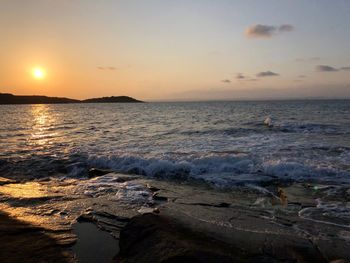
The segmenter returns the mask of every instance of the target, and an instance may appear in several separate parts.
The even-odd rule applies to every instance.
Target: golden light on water
[[[56,125],[56,121],[55,117],[50,111],[50,106],[44,104],[40,104],[38,105],[34,105],[31,107],[31,111],[33,124],[33,132],[32,132],[30,141],[32,144],[44,146],[45,145],[52,143],[52,142],[57,134],[56,132],[53,132],[49,130],[54,127]]]
[[[43,68],[37,67],[32,69],[32,74],[34,78],[39,80],[45,78],[46,74],[45,70],[41,69]]]

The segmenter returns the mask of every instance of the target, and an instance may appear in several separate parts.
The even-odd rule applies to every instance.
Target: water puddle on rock
[[[77,242],[72,248],[74,252],[79,263],[110,263],[119,251],[119,244],[117,240],[111,236],[108,232],[100,230],[95,224],[88,222],[78,222],[73,225],[73,231],[77,236]]]

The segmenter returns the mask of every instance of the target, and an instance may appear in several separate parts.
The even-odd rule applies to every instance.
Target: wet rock
[[[336,259],[338,260],[333,260],[329,263],[350,263],[350,260],[342,259]]]
[[[168,198],[164,196],[160,196],[158,193],[154,193],[152,196],[155,201],[158,201],[165,202],[169,199]]]
[[[233,248],[226,244],[216,240],[210,239],[203,235],[194,232],[179,225],[171,219],[151,214],[145,214],[133,218],[122,230],[120,236],[120,252],[118,258],[119,262],[186,262],[249,262],[244,252],[238,249]]]
[[[0,177],[0,186],[7,184],[10,184],[18,182],[17,181],[10,179],[2,177]]]
[[[106,174],[111,173],[111,171],[107,170],[100,169],[94,168],[90,168],[92,169],[89,169],[88,173],[88,177],[91,178],[105,175]]]
[[[137,211],[141,214],[144,214],[153,213],[154,209],[150,207],[142,207]]]
[[[160,189],[149,184],[146,184],[147,188],[152,192],[156,192],[160,190]]]
[[[29,263],[46,262],[69,263],[74,263],[73,256],[67,248],[67,245],[71,244],[73,240],[71,235],[63,233],[61,233],[53,238],[52,232],[43,228],[35,226],[29,224],[15,219],[11,217],[6,213],[0,212],[0,241],[1,245],[0,254],[0,262],[5,263],[10,263],[25,262]]]

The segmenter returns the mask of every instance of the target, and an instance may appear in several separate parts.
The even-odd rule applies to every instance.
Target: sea
[[[280,101],[228,101],[206,102],[171,102],[79,104],[0,105],[0,175],[5,177],[18,176],[37,178],[60,176],[79,178],[85,178],[91,168],[110,170],[120,173],[133,174],[165,180],[175,180],[204,183],[216,188],[224,188],[228,189],[243,185],[250,186],[261,186],[276,182],[324,182],[338,184],[350,183],[350,100],[282,100]]]

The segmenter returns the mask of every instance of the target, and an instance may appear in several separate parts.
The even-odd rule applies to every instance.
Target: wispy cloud
[[[102,70],[116,70],[116,68],[112,66],[98,66],[97,69]]]
[[[346,71],[350,70],[350,67],[344,67],[336,68],[332,66],[326,65],[320,65],[316,66],[316,71],[323,72],[331,72]]]
[[[305,75],[299,75],[298,78],[307,78],[307,76]]]
[[[246,79],[246,77],[241,73],[237,73],[236,75],[236,79],[243,80],[241,79]]]
[[[339,70],[331,66],[327,65],[318,65],[317,67],[316,65],[316,70],[320,72],[335,72]]]
[[[253,78],[252,78],[249,76],[245,74],[241,73],[237,73],[235,78],[239,81],[241,82],[245,82],[249,81],[250,82],[254,82],[259,81],[259,79]]]
[[[254,38],[270,38],[275,33],[276,29],[274,26],[265,25],[257,24],[256,24],[249,27],[245,30],[245,34],[247,37]]]
[[[284,24],[280,26],[279,25],[278,31],[281,32],[290,32],[294,30],[294,26],[293,26],[289,24]]]
[[[279,74],[271,71],[262,71],[264,72],[260,72],[255,75],[258,77],[266,77],[279,76]]]
[[[227,83],[231,83],[231,80],[227,79],[222,80],[221,82],[229,84]]]
[[[248,27],[245,31],[245,35],[249,38],[270,38],[275,35],[287,32],[290,32],[294,30],[294,26],[288,24],[284,24],[279,26],[267,25],[259,24],[255,24],[253,25]]]
[[[319,57],[309,57],[305,58],[298,58],[294,60],[297,62],[314,62],[319,61],[322,59]]]

